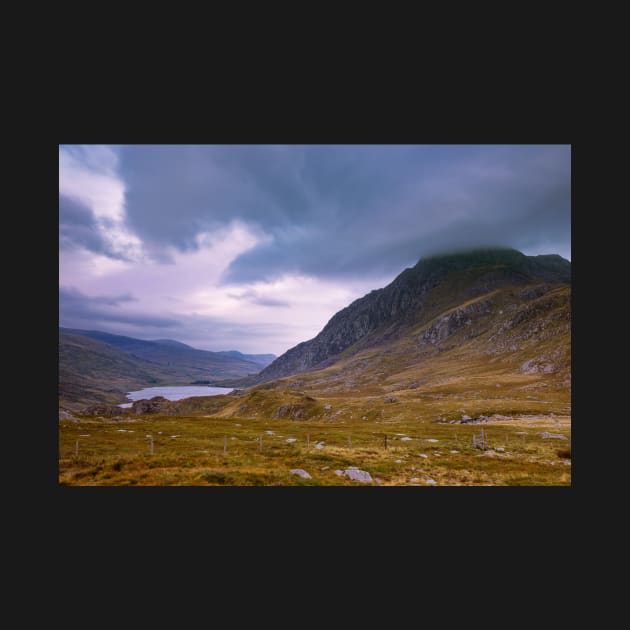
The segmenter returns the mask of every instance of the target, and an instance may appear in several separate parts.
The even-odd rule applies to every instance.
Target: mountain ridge
[[[337,312],[314,338],[296,345],[275,360],[250,380],[253,385],[330,365],[338,357],[356,345],[358,350],[366,344],[366,338],[371,336],[373,341],[395,338],[406,328],[419,324],[458,304],[502,287],[523,286],[540,283],[557,284],[570,284],[571,263],[556,254],[527,256],[512,248],[485,248],[435,255],[420,259],[415,266],[404,270],[386,287],[374,290]]]

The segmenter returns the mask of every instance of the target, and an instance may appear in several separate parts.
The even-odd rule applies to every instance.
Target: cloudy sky
[[[335,312],[371,290],[385,286],[405,268],[414,265],[420,257],[445,250],[486,245],[512,246],[528,254],[557,253],[570,260],[570,147],[566,145],[288,145],[223,145],[213,146],[155,145],[59,146],[60,326],[113,332],[145,339],[171,338],[204,349],[278,354],[316,335]]]

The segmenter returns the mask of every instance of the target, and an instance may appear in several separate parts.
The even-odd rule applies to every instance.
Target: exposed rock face
[[[521,366],[520,371],[525,374],[546,373],[552,373],[557,371],[557,367],[552,362],[548,361],[541,357],[539,358],[531,359],[524,362]]]
[[[500,288],[545,283],[540,288],[523,288],[521,300],[534,300],[555,285],[570,282],[571,264],[557,255],[543,256],[526,256],[512,249],[489,249],[422,259],[412,268],[406,269],[387,287],[373,291],[338,312],[317,336],[292,348],[264,369],[254,380],[258,383],[275,379],[331,364],[347,349],[365,347],[396,336],[403,329],[429,322],[441,313],[446,313],[420,335],[419,344],[438,345],[459,330],[490,314],[493,304],[486,300],[473,300]],[[528,317],[524,311],[514,317]]]
[[[458,308],[447,314],[439,318],[436,323],[423,332],[419,339],[420,344],[425,344],[429,343],[435,345],[441,342],[449,337],[464,326],[472,326],[474,318],[490,312],[490,301],[483,300]]]

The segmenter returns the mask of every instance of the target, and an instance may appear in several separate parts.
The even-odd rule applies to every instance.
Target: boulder
[[[291,473],[299,476],[305,479],[310,479],[312,478],[310,474],[304,470],[302,469],[291,469],[290,471]]]
[[[367,483],[371,483],[373,480],[370,474],[366,471],[360,470],[356,467],[350,467],[345,470],[344,475],[350,479],[356,481]]]

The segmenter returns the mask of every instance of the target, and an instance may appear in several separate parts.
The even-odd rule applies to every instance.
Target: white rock
[[[495,450],[498,452],[504,452],[505,450],[505,448],[503,447],[497,447]]]
[[[455,454],[459,453],[459,451],[457,450],[450,450],[450,453]]]
[[[235,422],[235,426],[240,427],[243,425],[236,423]]]
[[[426,484],[431,485],[435,485],[438,483],[435,480],[431,479],[426,479],[425,482]]]
[[[319,450],[324,448],[324,443],[316,443],[314,446],[314,448]]]
[[[414,477],[415,478],[411,478],[410,481],[414,483],[420,482],[420,478]]]
[[[306,479],[310,479],[312,478],[310,474],[304,470],[302,469],[291,469],[290,471],[291,473],[299,476]]]
[[[404,436],[407,434],[396,433],[394,435],[400,436]]]
[[[338,469],[333,472],[338,476],[344,476],[344,472],[341,470]]]
[[[296,438],[289,438],[287,439],[286,440],[287,443],[292,443],[297,441]]]
[[[269,430],[265,431],[265,433],[269,435],[274,435],[274,432]]]
[[[330,468],[329,466],[323,466],[325,467],[321,468],[322,471],[326,470]]]
[[[345,476],[355,481],[367,483],[371,483],[373,480],[370,474],[366,471],[360,470],[355,467],[348,467],[345,472]]]
[[[426,458],[424,459],[428,458],[428,455],[424,454],[419,454],[418,456],[422,458]]]
[[[413,439],[409,437],[404,437],[400,439],[402,440],[400,441],[410,441]]]
[[[430,438],[425,440],[429,442],[432,443],[436,443],[440,440],[436,439]]]
[[[127,432],[127,430],[123,429],[118,429],[117,432]]]
[[[402,460],[398,459],[394,461],[396,462],[394,463],[402,463]]]
[[[90,434],[82,434],[78,437],[90,437]]]
[[[180,437],[177,435],[171,435],[170,437],[174,439],[175,438]]]

